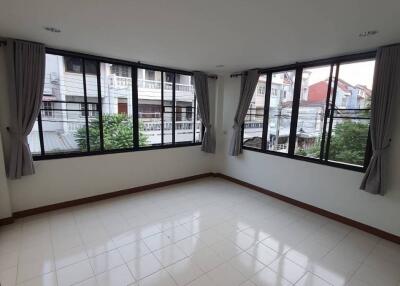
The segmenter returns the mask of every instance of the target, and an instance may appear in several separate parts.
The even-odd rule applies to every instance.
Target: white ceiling
[[[247,68],[272,66],[372,49],[381,45],[400,42],[400,0],[199,0],[0,0],[0,36],[18,38],[42,42],[51,47],[130,60],[139,60],[145,63],[192,70],[204,70],[210,72],[226,72],[237,71]],[[360,38],[358,33],[369,30],[379,30],[378,35],[368,38]],[[58,34],[44,31],[43,26],[51,26],[63,30]],[[226,65],[218,69],[215,65]]]

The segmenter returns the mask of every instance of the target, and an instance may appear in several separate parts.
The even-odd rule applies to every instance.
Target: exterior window
[[[42,103],[43,115],[46,117],[53,117],[53,103],[48,101],[43,101]]]
[[[138,92],[139,136],[139,141],[142,146],[160,145],[163,143],[162,112],[162,91],[161,80],[162,72],[142,69],[138,69],[138,74],[145,74],[145,82],[138,78]],[[155,82],[149,82],[155,80],[157,77],[159,80]]]
[[[66,73],[67,72],[77,73],[81,73],[83,72],[82,65],[82,58],[70,57],[65,56],[64,59],[64,64]],[[93,64],[86,64],[85,71],[86,74],[96,74],[96,65],[91,62]]]
[[[155,80],[155,71],[149,70],[145,70],[146,72],[146,80]]]
[[[100,74],[101,81],[105,83],[101,90],[102,106],[102,124],[103,134],[104,150],[121,150],[134,148],[134,135],[133,126],[134,120],[132,98],[132,72],[131,68],[132,67],[106,63],[101,63]]]
[[[285,72],[272,73],[271,90],[275,90],[275,95],[270,97],[269,106],[268,129],[266,139],[266,150],[276,151],[286,153],[288,152],[289,137],[290,133],[291,119],[293,97],[295,78],[295,71],[283,71]]]
[[[263,121],[264,119],[265,97],[267,75],[260,75],[258,83],[255,91],[252,98],[251,103],[245,118],[243,136],[243,145],[254,148],[261,149],[262,145],[263,129],[264,125]]]
[[[292,70],[275,72],[266,70],[266,78],[271,75],[271,80],[267,81],[265,99],[269,103],[264,110],[268,111],[263,116],[260,124],[254,124],[257,117],[257,105],[253,97],[245,122],[243,136],[243,144],[245,149],[253,149],[273,154],[304,160],[360,171],[364,171],[370,158],[370,149],[369,132],[371,97],[375,62],[373,53],[369,53],[362,56],[346,57],[342,59],[322,60],[323,65],[318,65],[318,60],[309,66],[300,64],[291,65]],[[263,123],[268,125],[260,129]],[[261,75],[260,81],[265,77]],[[258,134],[253,136],[248,134]]]
[[[130,78],[131,76],[131,71],[130,67],[121,65],[117,65],[111,64],[113,65],[109,65],[109,71],[110,73],[120,77],[125,77]]]
[[[326,158],[330,161],[344,163],[359,166],[364,166],[368,139],[370,118],[371,97],[375,60],[361,62],[343,63],[338,66],[338,76],[336,83],[334,96],[331,102],[328,132],[326,147]]]
[[[89,103],[87,104],[88,110],[88,115],[89,117],[93,117],[97,116],[97,104]],[[84,117],[86,116],[86,105],[85,103],[81,103],[80,105],[81,111],[81,116]]]
[[[303,69],[301,83],[302,91],[300,98],[297,127],[296,138],[295,155],[313,158],[319,158],[321,150],[321,141],[323,133],[326,104],[328,93],[328,88],[331,70],[331,66],[320,66]]]
[[[90,56],[90,60],[81,55],[75,56],[63,56],[61,51],[60,54],[46,53],[46,65],[43,101],[40,113],[28,138],[31,151],[35,159],[45,159],[140,150],[142,148],[153,146],[160,148],[164,146],[183,146],[194,145],[201,141],[202,127],[197,107],[191,75],[174,72],[166,72],[149,69],[136,68],[137,63],[125,64],[108,63]]]
[[[192,116],[193,111],[196,107],[196,100],[195,96],[194,87],[192,84],[192,76],[188,75],[184,75],[176,74],[175,91],[175,142],[192,142],[194,139],[194,133],[195,123]]]

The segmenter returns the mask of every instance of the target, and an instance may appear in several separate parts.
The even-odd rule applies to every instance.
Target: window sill
[[[327,166],[354,171],[362,173],[365,173],[366,169],[364,167],[347,164],[329,161],[324,161],[319,159],[313,158],[304,157],[296,155],[290,155],[286,153],[282,153],[275,151],[263,151],[260,149],[249,147],[243,146],[243,150],[252,151],[269,155],[273,155],[286,158],[313,163]]]
[[[154,150],[161,150],[165,149],[185,147],[198,146],[202,144],[200,141],[195,143],[176,143],[173,145],[163,145],[165,146],[158,145],[142,147],[135,149],[129,149],[109,150],[105,151],[83,152],[59,153],[49,154],[44,156],[38,155],[33,155],[33,161],[40,161],[58,159],[71,158],[82,157],[102,155],[116,154],[121,153],[136,152]]]

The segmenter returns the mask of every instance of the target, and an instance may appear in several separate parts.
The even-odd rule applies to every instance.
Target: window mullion
[[[88,110],[87,89],[86,82],[86,73],[85,69],[86,67],[86,63],[84,58],[81,59],[82,65],[83,83],[84,96],[84,100],[85,110],[84,108],[85,114],[85,118],[86,132],[87,152],[90,152],[90,134],[89,129]]]
[[[295,80],[295,84],[293,94],[293,101],[292,106],[291,121],[289,139],[289,145],[288,152],[289,156],[294,156],[294,152],[297,138],[297,125],[299,109],[301,90],[302,75],[303,69],[302,67],[298,67],[296,70]]]
[[[132,125],[133,131],[133,149],[137,150],[139,147],[139,124],[138,103],[138,95],[137,74],[137,69],[135,66],[131,66],[131,78],[132,82],[131,86],[132,90],[132,107],[133,127]]]
[[[172,94],[172,145],[175,145],[175,113],[176,105],[175,101],[176,97],[175,91],[176,85],[176,75],[177,74],[173,73],[173,77]]]
[[[161,73],[161,114],[160,112],[161,120],[161,145],[164,145],[164,107],[164,74],[166,73],[162,72]]]
[[[38,116],[38,125],[39,137],[41,153],[41,156],[45,156],[44,140],[43,136],[42,121],[41,112],[41,108],[40,108]]]
[[[322,160],[324,159],[325,153],[325,147],[326,129],[327,123],[329,116],[330,107],[329,105],[331,93],[332,80],[332,76],[333,72],[334,64],[331,64],[330,69],[330,73],[328,82],[327,93],[325,109],[324,116],[323,128],[322,133],[320,149],[320,154],[319,159]]]
[[[327,137],[326,148],[325,156],[324,160],[327,161],[328,161],[329,157],[329,152],[331,136],[333,125],[333,118],[335,110],[336,98],[337,87],[338,81],[339,71],[340,67],[340,63],[338,63],[336,67],[335,77],[333,90],[332,95],[332,99],[330,108],[329,121],[329,128]]]
[[[100,149],[103,153],[104,149],[104,138],[102,110],[102,101],[101,90],[100,63],[99,61],[96,61],[96,71],[97,81],[98,101],[98,115],[99,121],[100,141]]]
[[[271,94],[272,74],[270,71],[266,76],[266,82],[264,106],[263,126],[262,139],[262,144],[261,149],[264,153],[266,151],[267,137],[268,132],[269,116],[270,95]]]
[[[196,113],[197,115],[196,108],[196,103],[197,99],[196,98],[196,94],[194,94],[194,99],[192,115],[193,117],[193,144],[196,140]]]

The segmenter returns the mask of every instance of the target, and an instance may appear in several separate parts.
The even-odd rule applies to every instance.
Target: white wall
[[[226,75],[219,77],[218,82],[210,81],[211,109],[211,117],[214,118],[217,137],[217,155],[209,155],[200,151],[200,146],[116,154],[35,162],[37,174],[15,181],[7,181],[0,167],[0,218],[9,216],[10,210],[19,211],[36,207],[119,190],[123,189],[213,171],[222,173],[304,202],[373,226],[400,236],[400,177],[397,173],[400,167],[400,114],[396,117],[392,145],[389,156],[390,163],[388,193],[383,197],[368,194],[358,189],[362,177],[362,173],[269,155],[248,151],[236,159],[227,155],[229,141],[232,135],[233,118],[238,102],[240,78],[232,79]],[[3,54],[4,49],[0,49],[0,127],[3,137],[3,142],[7,142],[8,135],[5,129],[8,123],[8,106],[5,83],[5,68]],[[4,143],[4,150],[0,149],[0,163],[2,166],[2,154],[9,155]],[[10,193],[11,207],[7,200]]]
[[[9,152],[7,143],[9,139],[6,129],[9,121],[5,65],[4,58],[4,48],[0,48],[0,130],[3,137],[4,148],[0,145],[0,218],[10,216],[10,201],[11,199],[11,208],[13,212],[80,198],[116,191],[123,189],[210,172],[214,155],[206,154],[200,150],[200,146],[184,147],[104,155],[41,161],[35,161],[36,174],[17,180],[7,180],[4,173],[3,154],[8,156]],[[210,80],[210,104],[214,107],[215,81]],[[6,196],[10,194],[10,200]]]
[[[400,179],[398,172],[400,165],[400,114],[395,121],[392,145],[389,156],[391,168],[388,172],[388,193],[384,196],[374,196],[358,189],[363,175],[362,173],[306,162],[244,150],[243,154],[236,158],[228,155],[229,141],[232,135],[232,129],[234,114],[238,103],[240,79],[225,77],[224,82],[224,92],[218,94],[217,102],[223,102],[218,106],[218,110],[223,116],[222,128],[218,131],[218,152],[215,169],[222,173],[298,200],[341,215],[395,234],[400,235]]]
[[[35,162],[36,174],[17,180],[9,181],[9,186],[13,211],[18,211],[55,203],[91,196],[143,185],[209,172],[212,155],[207,155],[200,150],[200,146],[172,148],[171,149],[144,151],[114,154],[54,160],[40,161]]]

